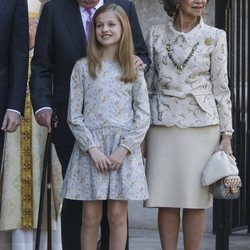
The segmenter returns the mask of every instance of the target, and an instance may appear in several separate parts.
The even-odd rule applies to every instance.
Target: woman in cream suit
[[[38,126],[34,118],[30,100],[29,88],[27,87],[25,110],[25,114],[19,129],[14,133],[6,135],[3,159],[1,180],[2,184],[2,190],[0,190],[0,209],[1,213],[0,220],[0,250],[30,250],[34,249],[33,243],[35,238],[35,230],[37,227],[37,221],[40,191],[41,176],[43,159],[47,130]],[[52,193],[53,201],[52,222],[53,228],[55,230],[61,201],[59,194],[62,182],[61,177],[61,167],[54,150],[52,158],[52,183]],[[41,2],[37,0],[28,0],[29,18],[29,42],[30,52],[29,59],[32,60],[36,31],[40,10],[42,6]],[[61,250],[60,228],[53,232],[53,249],[57,250]],[[41,249],[47,250],[45,232],[41,234]],[[30,67],[29,69],[29,77],[30,75]]]
[[[204,210],[212,206],[212,198],[208,188],[201,185],[201,173],[208,159],[216,149],[224,150],[227,154],[232,154],[231,142],[232,128],[232,122],[230,92],[228,87],[227,66],[227,48],[225,31],[204,24],[202,16],[208,0],[162,0],[164,9],[171,18],[168,23],[152,27],[148,35],[147,43],[152,62],[147,77],[152,119],[147,139],[147,164],[146,168],[149,188],[149,199],[145,203],[145,207],[159,207],[158,224],[163,249],[177,249],[178,236],[182,217],[182,226],[184,234],[184,249],[199,250],[204,227]],[[184,210],[181,218],[180,214],[180,209]]]

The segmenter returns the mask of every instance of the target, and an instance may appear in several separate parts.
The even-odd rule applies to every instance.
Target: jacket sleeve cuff
[[[125,148],[130,152],[128,153],[133,153],[133,151],[128,145],[121,143],[120,146]]]

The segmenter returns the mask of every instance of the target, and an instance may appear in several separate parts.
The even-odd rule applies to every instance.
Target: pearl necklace
[[[199,44],[199,42],[198,42],[196,43],[195,43],[190,53],[186,59],[181,63],[176,60],[173,56],[173,51],[170,44],[167,44],[166,47],[168,54],[169,57],[173,64],[178,70],[182,71],[193,55]]]

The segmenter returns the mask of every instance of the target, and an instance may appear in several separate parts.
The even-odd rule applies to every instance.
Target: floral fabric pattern
[[[232,121],[230,91],[228,87],[227,62],[227,52],[226,33],[222,30],[206,25],[201,17],[199,24],[193,29],[186,33],[176,31],[173,26],[173,21],[171,18],[168,25],[158,25],[151,28],[147,37],[147,44],[152,63],[146,76],[148,87],[151,112],[151,123],[156,125],[177,126],[181,128],[194,127],[201,127],[211,125],[220,125],[221,132],[226,131],[233,131],[232,126]],[[180,70],[174,65],[168,53],[167,46],[171,49],[171,53],[175,61],[181,64],[187,59],[198,41],[198,45],[184,68]]]
[[[148,129],[150,121],[148,95],[147,88],[143,72],[138,72],[138,77],[136,81],[132,83],[123,83],[119,78],[121,70],[118,64],[111,62],[102,61],[102,68],[96,79],[91,78],[88,73],[87,59],[85,58],[78,61],[75,66],[72,73],[68,113],[68,123],[76,141],[65,178],[61,195],[65,198],[79,200],[104,200],[108,199],[129,200],[143,200],[148,198],[148,190],[145,176],[145,172],[140,149],[140,145]],[[119,146],[124,146],[129,150],[119,170],[112,170],[106,173],[102,173],[98,172],[87,150],[92,147],[97,147],[108,156]]]

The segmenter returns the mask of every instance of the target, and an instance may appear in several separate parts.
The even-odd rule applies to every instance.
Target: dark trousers
[[[62,208],[61,217],[61,226],[62,240],[63,250],[81,250],[80,244],[80,240],[82,217],[82,201],[79,201],[64,199]],[[103,214],[101,224],[101,250],[109,250],[109,237],[110,233],[108,220],[107,217],[107,201],[103,201]],[[73,147],[67,146],[63,146],[55,145],[59,160],[62,166],[62,174],[64,179],[72,151]],[[127,239],[126,250],[128,250],[128,237]]]
[[[81,250],[80,243],[81,224],[82,220],[82,201],[78,201],[74,200],[64,199],[61,214],[61,226],[62,242],[63,250]],[[64,179],[66,173],[67,167],[69,162],[73,147],[69,146],[63,146],[55,145],[58,157],[60,162],[62,166],[62,174]]]

